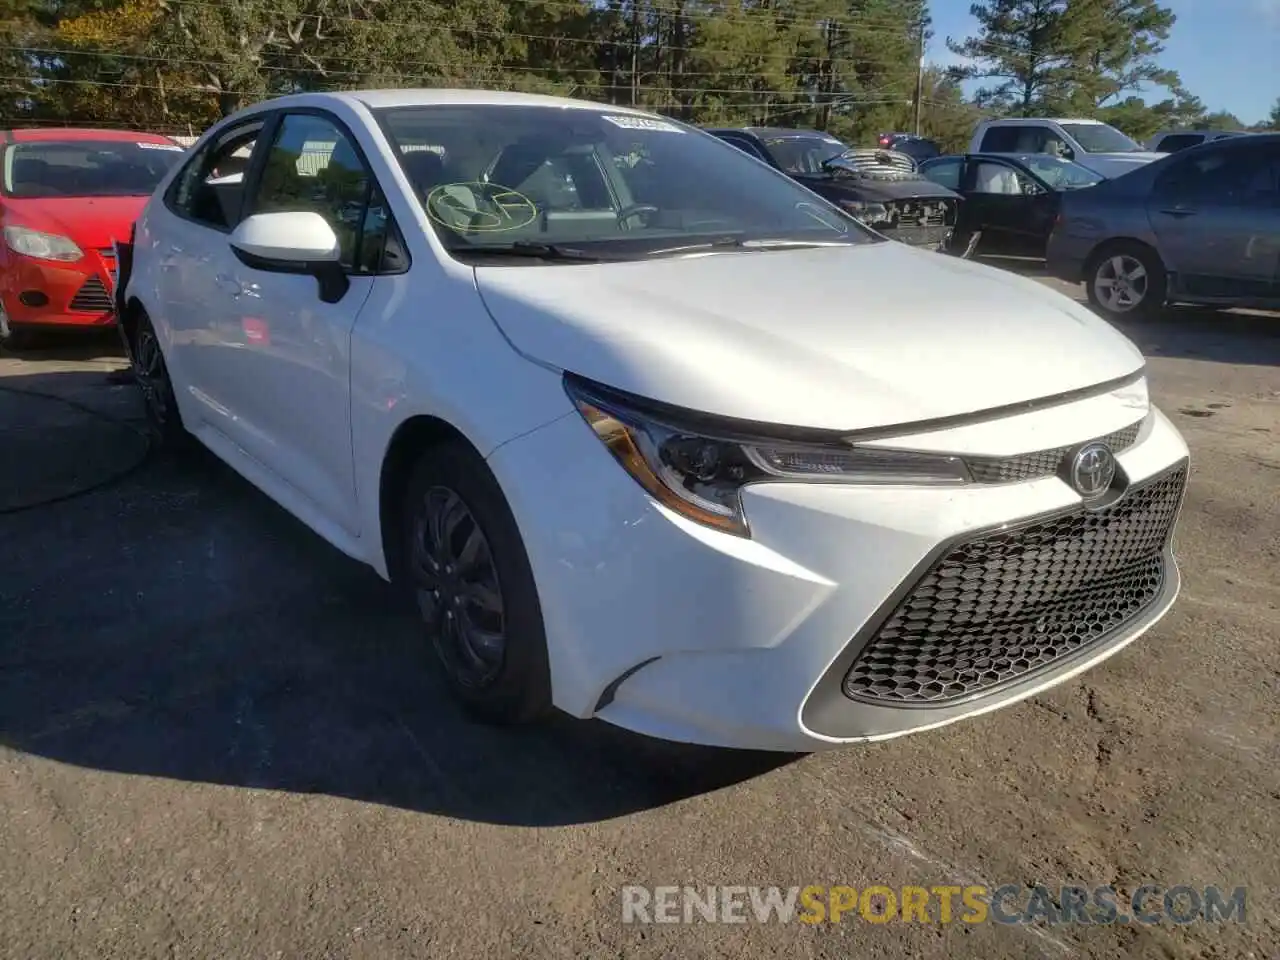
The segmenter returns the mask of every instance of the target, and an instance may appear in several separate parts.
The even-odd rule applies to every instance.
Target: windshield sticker
[[[539,213],[535,202],[519,192],[498,184],[478,182],[443,183],[430,191],[423,205],[430,219],[456,232],[467,233],[499,233],[519,230],[534,222]]]
[[[158,150],[184,152],[185,148],[176,144],[166,144],[146,142],[136,142],[138,148],[146,150]]]
[[[684,131],[677,126],[662,120],[646,117],[626,115],[605,115],[604,119],[618,127],[625,129],[660,132],[683,133]]]

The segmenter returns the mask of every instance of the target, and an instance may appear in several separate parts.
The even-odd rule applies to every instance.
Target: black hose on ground
[[[131,431],[141,437],[144,443],[142,454],[123,468],[93,482],[53,496],[22,504],[0,508],[0,516],[6,516],[54,505],[105,489],[129,477],[147,463],[154,449],[154,442],[150,433],[127,421],[113,417],[85,404],[47,392],[23,389],[0,384],[0,391],[11,394],[56,402],[72,408],[91,417]]]

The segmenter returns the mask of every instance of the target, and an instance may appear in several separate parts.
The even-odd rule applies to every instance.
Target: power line
[[[159,91],[174,94],[186,93],[215,94],[262,97],[261,91],[245,89],[221,89],[138,83],[127,81],[83,78],[0,76],[0,81],[24,82],[36,87],[48,84],[63,84]],[[749,94],[760,96],[774,95],[790,98],[812,96],[811,92],[801,89],[763,89],[756,87],[728,88],[680,87],[660,86],[647,88],[670,94],[711,94],[726,95]],[[866,102],[909,102],[909,97],[904,96],[899,98]],[[295,93],[321,92],[298,89]],[[683,105],[676,101],[675,105]]]
[[[721,23],[735,18],[735,13],[741,13],[743,20],[757,19],[776,25],[833,22],[841,26],[865,25],[869,29],[900,30],[903,23],[915,24],[920,20],[918,11],[903,18],[890,14],[868,14],[864,12],[851,15],[824,17],[817,17],[801,12],[788,13],[763,7],[728,9],[721,11],[705,11],[681,9],[682,5],[671,5],[658,2],[639,3],[641,19],[654,15],[695,23],[701,21]],[[508,3],[567,9],[583,15],[614,14],[626,18],[623,23],[629,22],[633,4],[608,4],[603,8],[590,6],[570,0],[507,0]],[[391,20],[322,14],[302,14],[298,19],[337,22],[353,22],[376,25],[421,26],[421,20]],[[226,0],[166,0],[169,7],[213,8],[223,12],[230,12]],[[918,5],[921,10],[928,9],[924,0]],[[474,31],[445,27],[465,32]]]
[[[0,45],[0,49],[55,58],[77,57],[111,59],[205,67],[225,67],[226,62],[146,54],[64,48]],[[579,74],[604,77],[610,73],[610,69],[598,67],[571,68],[512,65],[483,65],[472,61],[466,62],[433,60],[427,61],[395,60],[396,67],[419,66],[435,68],[466,68],[482,72],[546,74],[550,75]],[[326,77],[348,76],[353,77],[367,76],[370,71],[321,69],[314,66],[291,66],[271,64],[258,64],[255,70],[276,73],[316,73]],[[740,76],[744,78],[754,75],[748,70],[679,71],[678,77],[707,77]],[[325,54],[325,60],[353,63],[383,63],[383,58]],[[850,66],[870,65],[872,61],[848,60]],[[287,52],[281,56],[298,56]]]
[[[445,25],[440,27],[442,33],[456,35],[539,41],[600,47],[649,49],[653,44],[646,40],[635,40],[568,37],[561,35],[535,34],[508,31],[498,29]],[[320,18],[309,15],[298,19],[305,21],[351,23],[376,27],[421,27],[429,25],[419,20],[366,19],[348,16],[328,16]],[[710,48],[699,46],[671,46],[663,44],[661,48],[664,52],[681,52],[732,57],[750,58],[754,55],[749,51]],[[826,62],[843,58],[824,55],[805,55],[769,52],[755,58],[766,60],[776,57],[790,61]],[[201,0],[168,0],[170,6],[182,6],[210,9],[226,14],[227,4]],[[901,27],[892,29],[887,26],[868,26],[870,32],[891,32],[909,44],[914,37]]]

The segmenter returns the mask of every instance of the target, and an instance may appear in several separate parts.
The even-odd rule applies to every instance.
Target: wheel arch
[[[395,582],[399,577],[402,530],[397,522],[399,510],[414,464],[424,451],[451,442],[465,444],[483,459],[481,452],[462,430],[443,418],[428,414],[416,414],[401,422],[392,433],[380,466],[378,482],[378,519],[382,559],[389,579]]]
[[[1097,264],[1109,251],[1128,246],[1136,246],[1150,252],[1156,259],[1167,273],[1168,267],[1158,249],[1151,243],[1135,236],[1125,235],[1107,238],[1095,245],[1089,252],[1084,261],[1085,277],[1085,283],[1091,282],[1093,270]]]

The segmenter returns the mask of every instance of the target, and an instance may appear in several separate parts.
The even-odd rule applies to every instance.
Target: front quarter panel
[[[573,411],[558,372],[525,359],[512,348],[487,313],[476,289],[473,272],[462,264],[416,263],[409,274],[379,278],[354,330],[351,355],[353,456],[363,538],[369,543],[364,557],[382,576],[387,576],[381,533],[380,493],[382,466],[397,432],[414,417],[439,418],[462,434],[485,458],[506,443]]]

